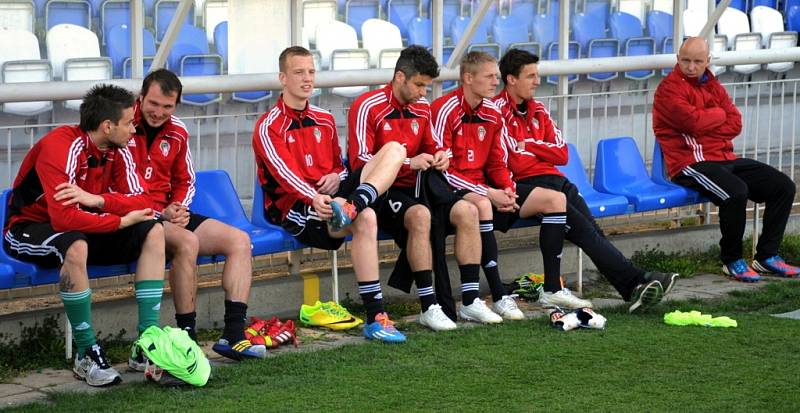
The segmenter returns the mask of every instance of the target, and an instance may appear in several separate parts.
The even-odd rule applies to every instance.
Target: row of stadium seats
[[[577,186],[595,217],[606,217],[690,205],[707,201],[694,192],[670,183],[665,177],[662,157],[656,143],[653,166],[649,174],[633,138],[623,137],[598,141],[594,185],[590,183],[584,166],[575,147],[569,143],[569,163],[559,169]],[[271,224],[266,220],[263,210],[263,192],[255,181],[253,211],[249,220],[246,215],[230,178],[224,170],[200,171],[196,175],[196,194],[191,207],[193,211],[219,220],[247,232],[251,239],[253,257],[299,249],[305,247],[279,227]],[[4,249],[0,249],[0,289],[57,283],[59,276],[58,269],[43,269],[8,256]],[[132,273],[135,262],[131,264],[89,268],[90,279]],[[7,189],[0,196],[0,219],[5,226],[6,210],[11,190]],[[202,264],[224,261],[224,256],[205,256],[198,259],[198,263]],[[525,227],[535,225],[531,220],[520,220],[515,227]]]

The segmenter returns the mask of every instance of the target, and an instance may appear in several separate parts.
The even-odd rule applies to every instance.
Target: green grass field
[[[215,369],[213,378],[205,388],[169,389],[150,384],[133,384],[95,395],[59,394],[52,399],[53,405],[22,406],[18,411],[127,411],[131,412],[196,411],[491,411],[749,411],[800,412],[799,365],[800,321],[770,317],[768,314],[800,309],[800,282],[770,282],[758,291],[734,294],[724,300],[669,303],[642,314],[628,315],[622,308],[601,312],[610,319],[606,331],[586,330],[563,332],[552,329],[544,318],[495,326],[483,326],[437,334],[414,328],[409,333],[409,342],[401,346],[371,343],[309,353],[290,353],[279,357]],[[738,329],[666,326],[662,320],[663,314],[674,309],[696,309],[716,315],[727,315],[739,321]]]

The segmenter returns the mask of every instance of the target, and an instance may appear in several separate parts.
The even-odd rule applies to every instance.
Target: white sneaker
[[[592,308],[593,305],[590,301],[581,299],[573,295],[569,289],[563,287],[559,292],[553,293],[545,292],[541,286],[539,289],[539,303],[542,307],[547,308],[559,307],[572,309],[583,308]]]
[[[78,379],[85,380],[88,385],[98,387],[113,385],[121,382],[122,380],[119,374],[108,362],[108,360],[100,346],[96,344],[88,348],[83,358],[79,359],[76,355],[73,371]]]
[[[449,318],[445,314],[439,304],[433,304],[424,312],[419,315],[419,323],[435,331],[442,331],[453,330],[457,328],[456,324]]]
[[[524,313],[519,309],[515,299],[518,295],[514,294],[515,295],[506,295],[502,297],[503,298],[493,304],[492,310],[506,320],[524,320]]]
[[[475,298],[472,304],[466,305],[462,304],[459,313],[460,317],[465,320],[491,324],[500,323],[504,320],[502,317],[494,312],[486,306],[485,301]]]

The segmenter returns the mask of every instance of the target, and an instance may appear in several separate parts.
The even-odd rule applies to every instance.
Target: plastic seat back
[[[365,49],[338,49],[333,51],[331,58],[331,70],[365,70],[370,68],[370,53]],[[354,98],[368,90],[368,86],[346,86],[342,87],[333,87],[330,92],[336,95],[350,98]]]
[[[122,25],[129,26],[131,19],[130,2],[126,0],[106,0],[101,7],[101,15],[102,41],[104,45],[108,45],[108,38],[110,30],[114,27]],[[130,50],[130,39],[127,40],[128,48]],[[115,39],[115,41],[119,41],[119,39]]]
[[[195,212],[216,219],[229,225],[239,228],[245,228],[250,224],[229,175],[224,170],[208,170],[197,172],[195,176],[195,194],[189,209]]]
[[[757,8],[755,7],[764,6],[774,9],[776,9],[777,4],[777,0],[751,0],[751,10]]]
[[[517,14],[513,14],[508,16],[497,16],[492,26],[493,41],[499,45],[503,53],[508,50],[509,46],[513,43],[524,43],[529,42],[530,38],[527,29],[532,16],[526,19]]]
[[[416,44],[427,48],[432,47],[432,22],[430,19],[423,17],[416,17],[409,22],[408,31],[408,45]]]
[[[389,0],[387,3],[387,14],[391,23],[398,27],[402,37],[407,38],[409,34],[408,28],[409,24],[412,20],[420,15],[420,5],[419,0]]]
[[[597,192],[591,184],[587,175],[586,170],[577,150],[573,144],[567,144],[568,150],[568,162],[566,165],[558,166],[558,168],[577,188],[580,194],[584,199],[594,216],[598,217],[618,215],[628,212],[629,207],[629,203],[626,197]]]
[[[603,139],[598,142],[595,169],[594,186],[595,190],[611,193],[627,193],[632,188],[639,187],[648,182],[650,178],[641,155],[633,138],[626,137]]]
[[[0,2],[0,27],[4,27],[10,29],[18,29],[33,32],[35,28],[34,23],[36,12],[34,4],[28,0],[12,0],[8,1]]]
[[[783,16],[780,12],[772,8],[764,6],[757,6],[752,9],[750,13],[752,32],[761,34],[762,38],[762,43],[765,48],[768,48],[771,34],[784,31]]]
[[[160,42],[163,38],[169,25],[177,11],[180,0],[158,0],[155,5],[154,25],[156,30],[156,39]],[[192,6],[181,24],[183,26],[190,25],[194,25],[195,18],[194,7]]]
[[[181,58],[186,55],[205,55],[209,54],[209,48],[204,31],[191,25],[184,25],[179,31],[167,60],[168,65],[171,70],[175,71],[179,70]]]
[[[48,57],[53,68],[53,77],[56,79],[63,79],[63,70],[64,62],[68,59],[79,58],[100,57],[100,50],[98,38],[92,31],[82,27],[70,24],[61,24],[51,28],[47,33],[46,38]]]
[[[619,2],[618,11],[630,14],[638,18],[640,23],[640,24],[645,22],[647,16],[646,14],[648,6],[645,1],[641,0],[620,0]]]
[[[578,43],[574,41],[571,41],[568,46],[568,53],[569,59],[578,59],[580,56],[580,47]],[[549,46],[547,54],[549,60],[559,60],[558,47],[558,42],[552,42]],[[546,78],[547,83],[554,84],[554,85],[558,83],[558,76],[552,75]],[[573,74],[568,76],[568,82],[571,83],[575,82],[579,80],[579,76]]]
[[[131,57],[131,36],[129,26],[126,24],[111,27],[107,34],[108,42],[106,46],[107,54],[111,59],[112,63],[114,76],[119,77],[124,76],[124,69],[125,61]],[[156,52],[155,40],[153,35],[149,30],[143,29],[143,56],[148,57],[154,56]]]
[[[603,0],[585,0],[584,5],[584,13],[593,15],[594,17],[595,24],[605,32],[610,12],[610,2]]]
[[[454,19],[451,24],[451,32],[452,42],[454,45],[458,43],[461,38],[464,34],[471,19],[471,17],[459,16]],[[470,44],[475,43],[488,43],[488,29],[489,25],[487,22],[486,17],[483,19],[475,30],[469,42]]]
[[[59,24],[63,24],[67,23],[76,25],[91,29],[91,16],[92,18],[91,4],[86,0],[51,0],[47,2],[45,10],[45,29],[47,30]]]
[[[348,24],[334,20],[324,23],[318,25],[316,30],[317,48],[320,52],[322,69],[330,69],[331,55],[335,49],[354,49],[358,48],[358,40],[356,30]]]
[[[363,35],[361,32],[361,27],[364,21],[371,19],[376,19],[380,17],[379,14],[380,3],[376,0],[347,0],[345,8],[345,22],[351,26],[354,27],[357,33],[357,37],[363,39]]]
[[[221,22],[228,20],[228,0],[205,0],[203,7],[203,26],[206,32],[208,42],[213,44],[215,42],[214,31]],[[304,2],[305,5],[308,2]]]
[[[673,37],[673,15],[659,11],[652,11],[648,14],[647,21],[647,26],[650,36],[654,38],[658,50],[663,52],[665,39]]]
[[[316,43],[316,29],[319,24],[335,20],[337,16],[337,5],[336,1],[330,0],[303,1],[303,32],[307,39],[312,43]]]
[[[683,11],[683,30],[685,36],[698,36],[707,21],[707,12],[705,13],[692,9],[687,9]]]
[[[401,33],[398,27],[392,23],[384,20],[376,19],[367,19],[362,25],[361,30],[363,38],[362,45],[369,53],[369,63],[371,67],[377,67],[379,62],[379,56],[381,51],[385,49],[395,49],[403,47]]]
[[[549,48],[551,44],[557,41],[558,26],[556,14],[539,14],[534,16],[531,27],[532,40],[540,44],[543,49]]]
[[[605,23],[600,21],[598,15],[593,13],[577,13],[572,20],[572,27],[574,40],[577,41],[581,48],[585,52],[585,56],[590,58],[597,57],[614,57],[618,55],[619,47],[619,41],[616,39],[607,38],[605,32]],[[617,77],[617,72],[604,72],[587,74],[587,79],[599,82],[609,81]]]
[[[636,16],[627,13],[619,12],[613,14],[608,18],[612,36],[620,41],[620,54],[627,56],[645,56],[655,54],[656,48],[656,41],[651,37],[645,37],[643,34],[641,23]],[[634,80],[643,80],[651,77],[655,75],[655,70],[638,70],[625,72],[625,77]]]
[[[800,31],[800,5],[797,5],[790,7],[786,14],[787,26],[788,31],[793,31],[797,32]]]
[[[673,0],[653,0],[652,5],[652,10],[659,11],[672,15],[673,11]]]
[[[221,21],[213,30],[213,43],[215,47],[216,51],[223,59],[224,65],[228,66],[227,65],[228,59],[228,21]]]
[[[713,42],[712,47],[712,55],[716,55],[717,53],[727,51],[727,38],[723,35],[716,35]],[[727,68],[726,66],[721,66],[711,64],[713,65],[709,65],[709,70],[711,70],[716,76],[725,72],[726,72]]]
[[[727,36],[729,49],[733,49],[736,36],[740,34],[751,33],[749,22],[746,14],[736,9],[726,8],[718,22],[717,27],[719,34]],[[687,35],[695,35],[691,34],[687,33]]]
[[[38,40],[32,32],[25,30],[16,30],[0,28],[0,83],[41,82],[52,80],[52,68],[49,62],[41,59]],[[2,112],[23,116],[31,116],[48,111],[52,109],[52,101],[36,101],[34,102],[11,102],[2,104]]]

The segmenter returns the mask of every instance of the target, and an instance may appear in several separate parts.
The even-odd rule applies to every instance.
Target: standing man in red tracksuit
[[[723,272],[739,281],[756,282],[761,278],[755,271],[787,277],[796,277],[800,272],[800,268],[789,265],[777,254],[795,195],[795,185],[789,177],[772,167],[752,159],[737,158],[733,150],[733,141],[740,133],[742,128],[741,115],[720,83],[707,68],[710,62],[709,47],[703,38],[689,38],[684,42],[677,55],[678,62],[675,68],[660,84],[655,93],[653,111],[653,128],[662,150],[668,174],[675,183],[698,191],[718,206],[721,233],[720,254]],[[742,256],[742,242],[746,221],[746,204],[748,199],[766,203],[763,230],[758,240],[757,249],[751,268]]]
[[[422,308],[420,323],[436,331],[456,329],[456,325],[443,311],[434,294],[432,276],[433,260],[431,244],[431,211],[421,201],[415,192],[420,172],[433,168],[442,172],[448,168],[449,156],[432,131],[430,106],[425,97],[428,87],[439,73],[438,65],[433,57],[424,47],[414,45],[403,50],[396,64],[392,81],[383,87],[359,96],[351,106],[348,119],[348,151],[352,168],[362,167],[386,145],[396,141],[406,148],[407,157],[378,212],[378,223],[380,228],[390,233],[398,244],[405,248]],[[456,237],[455,253],[461,275],[463,305],[486,306],[478,297],[480,262],[480,237],[476,207],[467,201],[457,200],[447,205],[449,222],[455,227]]]
[[[590,211],[577,189],[555,166],[566,164],[568,155],[568,149],[559,129],[555,125],[548,112],[542,103],[534,99],[534,93],[540,82],[538,74],[538,56],[519,49],[511,49],[501,58],[499,66],[505,89],[493,100],[502,112],[509,130],[508,146],[518,149],[509,153],[509,166],[517,182],[518,192],[521,186],[530,185],[538,189],[549,189],[566,197],[566,231],[564,238],[581,248],[626,301],[630,302],[629,311],[657,304],[673,287],[678,275],[673,273],[646,272],[636,267],[617,249],[608,241],[594,221]],[[540,295],[540,303],[547,305],[555,295],[549,296],[545,285],[544,295]]]
[[[197,280],[196,263],[198,255],[224,255],[225,259],[222,275],[222,285],[225,292],[224,328],[221,338],[212,348],[217,353],[235,360],[246,358],[263,358],[266,354],[266,346],[254,346],[243,336],[252,272],[250,239],[245,232],[216,220],[193,212],[189,210],[195,191],[195,173],[185,125],[174,114],[182,92],[182,84],[175,74],[165,69],[159,69],[148,74],[144,81],[135,109],[134,125],[136,130],[129,145],[140,173],[147,182],[154,208],[164,220],[166,247],[172,266],[169,279],[175,307],[177,327],[183,329],[195,340]],[[132,369],[143,371],[145,366],[142,353],[133,353],[128,364]]]
[[[279,79],[283,87],[281,96],[276,104],[257,121],[253,136],[258,176],[264,195],[265,205],[256,207],[265,208],[266,216],[274,223],[281,226],[299,241],[312,247],[337,251],[347,235],[352,235],[351,255],[360,293],[367,313],[367,322],[363,333],[367,339],[397,343],[406,341],[405,336],[395,328],[385,311],[382,302],[377,244],[377,223],[374,205],[393,182],[406,155],[405,149],[399,144],[386,145],[367,162],[355,166],[349,175],[343,164],[335,120],[330,112],[310,104],[309,99],[314,88],[315,68],[312,54],[304,47],[294,46],[284,50],[279,57]]]
[[[121,382],[121,378],[97,343],[91,317],[91,301],[87,265],[105,265],[137,263],[134,285],[139,318],[138,330],[140,334],[149,326],[158,326],[164,274],[164,233],[162,225],[155,219],[144,181],[137,173],[135,164],[127,145],[134,128],[134,95],[117,86],[97,85],[86,94],[80,107],[80,126],[59,126],[37,142],[25,157],[15,180],[9,206],[9,216],[4,238],[4,248],[12,257],[44,267],[60,267],[60,293],[68,319],[73,330],[77,351],[73,369],[75,376],[93,386],[105,386]]]

